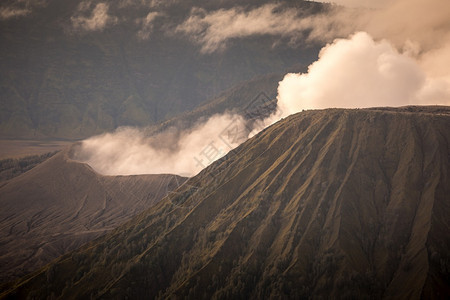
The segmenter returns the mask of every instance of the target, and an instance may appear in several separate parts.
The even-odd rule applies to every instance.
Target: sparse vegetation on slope
[[[56,261],[20,282],[3,296],[20,298],[31,297],[43,298],[50,296],[63,299],[98,298],[120,298],[145,299],[185,298],[190,299],[341,298],[376,299],[383,298],[428,299],[449,297],[450,293],[448,265],[450,258],[450,229],[448,225],[450,184],[450,109],[441,107],[437,113],[434,108],[341,110],[306,111],[289,117],[266,129],[188,181],[167,199],[106,236]]]

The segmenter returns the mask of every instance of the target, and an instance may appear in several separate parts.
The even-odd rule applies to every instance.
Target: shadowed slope
[[[450,230],[448,221],[450,186],[450,112],[448,108],[421,108],[404,109],[328,110],[303,112],[289,117],[268,128],[188,181],[167,199],[113,232],[69,255],[64,256],[16,286],[8,295],[14,297],[53,295],[64,299],[93,297],[98,298],[188,298],[192,299],[227,298],[347,298],[442,298],[449,296]]]
[[[116,227],[138,213],[159,201],[172,189],[178,187],[177,180],[182,182],[186,179],[173,175],[109,176],[102,176],[91,169],[88,165],[73,161],[69,157],[69,150],[66,150],[18,177],[11,180],[0,188],[0,251],[0,272],[2,280],[15,275],[23,275],[36,269],[68,251],[76,249],[84,243],[95,238]]]

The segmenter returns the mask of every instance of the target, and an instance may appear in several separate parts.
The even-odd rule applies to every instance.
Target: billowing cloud
[[[161,13],[157,12],[149,12],[146,17],[138,20],[137,23],[140,25],[140,29],[137,34],[138,37],[143,40],[147,40],[153,30],[154,24],[155,19],[160,16],[161,16]]]
[[[288,74],[279,85],[278,103],[285,115],[302,109],[338,107],[399,106],[413,104],[425,105],[436,104],[450,105],[450,18],[450,3],[442,0],[396,0],[394,1],[382,1],[383,6],[377,9],[360,10],[361,14],[357,17],[346,21],[344,17],[338,21],[350,23],[356,28],[361,28],[366,31],[358,33],[347,39],[339,39],[322,49],[319,60],[310,66],[307,74]],[[343,12],[334,11],[339,15]]]
[[[106,26],[117,23],[117,18],[109,15],[108,13],[109,5],[105,3],[99,3],[95,5],[89,16],[84,16],[84,12],[89,10],[91,6],[91,2],[87,1],[82,1],[79,6],[79,11],[77,15],[71,18],[72,24],[75,29],[82,29],[88,31],[99,31],[103,30]]]
[[[186,176],[192,176],[214,161],[225,155],[229,151],[247,139],[248,133],[244,119],[240,116],[226,113],[222,115],[214,115],[207,120],[199,123],[191,128],[183,130],[173,127],[155,135],[149,134],[143,129],[124,127],[118,129],[114,132],[93,137],[83,141],[74,158],[86,162],[100,173],[110,175],[149,174],[168,173]]]
[[[285,115],[291,114],[306,109],[317,109],[333,107],[356,108],[383,106],[401,106],[413,104],[450,104],[449,82],[445,83],[445,79],[428,77],[417,61],[405,54],[400,53],[386,40],[376,42],[367,33],[361,32],[354,35],[349,39],[340,39],[325,47],[320,53],[319,60],[311,65],[306,74],[287,74],[284,79],[280,82],[278,90],[278,105]]]
[[[4,1],[0,6],[0,20],[6,20],[26,16],[32,13],[33,9],[36,7],[41,7],[46,5],[48,3],[44,0],[17,0],[15,1]]]
[[[27,8],[23,8],[5,7],[1,7],[0,10],[0,20],[5,20],[13,18],[27,15],[31,13],[31,9]]]
[[[343,37],[358,31],[365,31],[377,39],[387,38],[397,46],[404,45],[407,40],[419,43],[423,49],[436,48],[439,44],[448,41],[450,37],[450,2],[443,0],[402,0],[382,1],[339,0],[333,1],[353,8],[346,8],[336,6],[328,7],[320,13],[312,14],[303,12],[295,8],[284,6],[280,4],[266,4],[250,10],[240,7],[209,12],[199,8],[192,9],[190,16],[181,24],[176,27],[176,31],[184,34],[201,45],[202,52],[208,53],[223,49],[230,40],[262,35],[270,35],[293,39],[300,39],[304,42],[330,42],[336,38]]]
[[[227,10],[223,9],[211,12],[207,12],[200,8],[196,8],[192,9],[191,14],[187,20],[176,27],[176,32],[182,33],[192,37],[193,40],[202,45],[201,52],[208,53],[213,52],[224,48],[227,42],[231,39],[244,38],[259,35],[271,35],[275,36],[297,38],[306,34],[305,39],[314,40],[318,39],[322,40],[326,40],[336,35],[334,27],[338,29],[340,33],[345,25],[333,26],[335,21],[329,19],[325,14],[302,16],[300,11],[292,8],[284,8],[277,4],[266,4],[257,8],[248,11],[242,7],[236,7]]]

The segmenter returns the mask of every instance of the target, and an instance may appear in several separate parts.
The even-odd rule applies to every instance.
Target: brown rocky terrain
[[[19,275],[23,275],[35,270],[66,252],[76,249],[83,244],[100,236],[162,199],[170,190],[178,186],[177,181],[183,182],[184,178],[173,175],[107,176],[99,175],[87,165],[71,160],[69,155],[71,150],[68,149],[59,153],[27,172],[9,181],[0,183],[0,280],[5,281]]]

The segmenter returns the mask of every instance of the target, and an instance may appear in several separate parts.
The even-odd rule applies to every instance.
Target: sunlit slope
[[[449,296],[450,231],[448,217],[450,210],[450,109],[443,107],[384,109],[306,111],[289,117],[268,128],[190,180],[175,193],[129,223],[76,252],[66,255],[20,283],[9,293],[10,297],[53,295],[62,299],[79,298],[187,298],[191,299],[230,298],[300,298],[304,297],[345,298],[444,298]]]
[[[0,280],[4,281],[33,271],[61,255],[74,249],[116,227],[138,213],[158,202],[172,189],[177,187],[177,181],[182,182],[186,179],[173,175],[107,176],[96,173],[87,165],[73,161],[68,156],[69,149],[61,152],[29,171],[9,181],[0,188]]]

